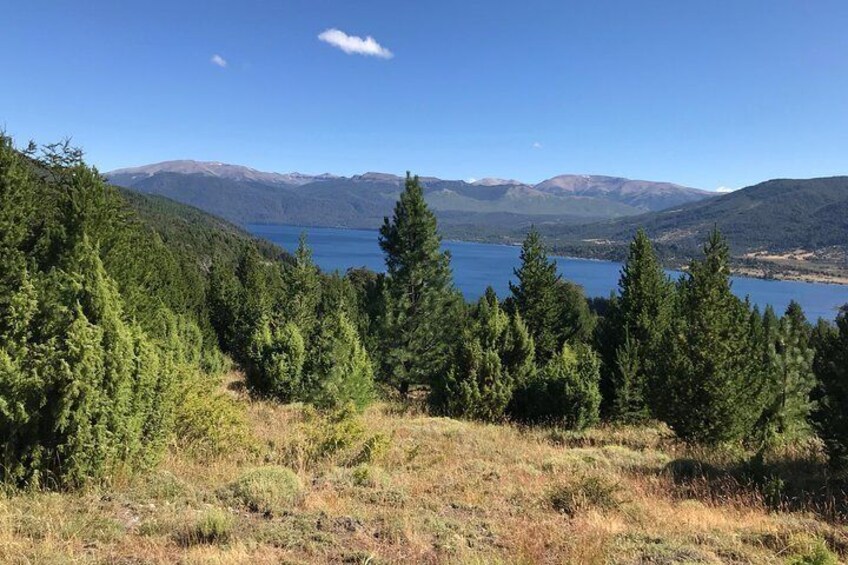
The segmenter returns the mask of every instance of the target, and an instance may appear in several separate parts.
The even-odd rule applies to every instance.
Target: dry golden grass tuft
[[[156,471],[77,493],[11,493],[0,500],[0,563],[340,563],[835,563],[848,552],[848,532],[836,515],[811,506],[770,505],[761,486],[745,483],[735,471],[743,460],[738,453],[697,450],[680,444],[661,426],[603,427],[582,433],[504,425],[489,425],[429,417],[419,411],[385,404],[373,406],[362,417],[349,413],[323,415],[300,405],[283,406],[250,399],[234,389],[232,377],[228,394],[235,397],[253,436],[228,453],[174,446]],[[819,467],[815,447],[785,451],[771,465],[797,468],[789,480],[805,484]]]

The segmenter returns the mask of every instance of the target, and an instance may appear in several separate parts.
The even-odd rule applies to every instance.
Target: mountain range
[[[697,255],[710,230],[718,227],[730,240],[732,268],[739,274],[848,283],[848,176],[810,179],[775,179],[722,195],[673,184],[595,175],[560,175],[536,184],[490,178],[470,182],[421,177],[427,202],[436,211],[442,233],[449,238],[509,243],[520,242],[530,225],[536,225],[556,254],[621,261],[626,255],[629,241],[639,227],[646,229],[666,267],[684,267],[690,258]],[[397,175],[373,172],[347,177],[328,174],[268,173],[240,166],[213,162],[171,161],[163,163],[114,171],[105,175],[113,184],[186,203],[239,224],[267,223],[376,229],[391,212],[405,180]]]
[[[225,163],[182,160],[116,170],[105,174],[111,183],[145,193],[161,195],[192,205],[240,224],[272,223],[361,228],[376,228],[391,211],[404,183],[403,177],[385,173],[372,172],[346,177],[329,174],[313,175],[267,172]],[[714,193],[665,182],[655,182],[594,175],[560,175],[534,185],[513,180],[487,179],[472,182],[421,177],[426,199],[443,225],[465,230],[503,228],[525,229],[530,223],[548,222],[569,225],[643,214],[709,198]]]

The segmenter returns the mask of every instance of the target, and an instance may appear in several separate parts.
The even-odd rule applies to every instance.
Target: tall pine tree
[[[380,377],[405,395],[411,384],[428,384],[448,367],[451,345],[455,340],[460,326],[457,322],[458,295],[453,286],[449,253],[441,250],[441,241],[435,216],[425,203],[422,187],[417,176],[412,178],[408,172],[404,189],[395,207],[392,219],[386,218],[380,232],[379,243],[384,253],[387,270],[384,287],[385,303],[382,319],[381,369]]]
[[[520,267],[513,271],[518,283],[509,282],[512,295],[512,306],[522,317],[534,340],[537,358],[541,361],[547,361],[557,353],[561,345],[559,334],[560,324],[560,305],[558,289],[560,282],[555,261],[549,259],[538,232],[534,226],[526,236],[522,246]]]
[[[819,382],[819,389],[816,395],[819,400],[819,405],[814,415],[814,421],[819,434],[825,442],[832,464],[841,467],[848,465],[848,311],[844,311],[837,319],[836,328],[820,323],[815,332],[816,352],[814,363],[814,370]]]
[[[658,363],[662,350],[662,341],[671,321],[672,296],[673,288],[668,278],[663,271],[645,230],[639,229],[630,245],[628,258],[624,265],[619,282],[620,295],[609,317],[615,328],[611,336],[612,340],[613,360],[606,369],[613,386],[605,387],[611,394],[610,404],[612,417],[626,421],[640,420],[649,416],[649,388],[658,371]]]
[[[692,262],[687,273],[680,283],[678,306],[674,323],[665,342],[666,353],[659,390],[662,401],[656,405],[658,414],[684,439],[713,443],[742,439],[750,435],[762,408],[762,384],[760,377],[760,359],[751,353],[757,349],[751,337],[748,311],[745,304],[732,294],[728,268],[729,248],[719,232],[714,230],[704,248],[705,258]]]

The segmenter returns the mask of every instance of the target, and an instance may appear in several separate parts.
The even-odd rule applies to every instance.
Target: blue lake
[[[292,252],[296,248],[300,234],[305,231],[316,263],[322,270],[344,272],[351,267],[366,267],[377,272],[385,269],[376,231],[275,225],[247,225],[248,230],[255,235],[269,240]],[[519,265],[519,248],[514,246],[453,241],[445,241],[443,247],[451,252],[455,283],[469,300],[477,299],[490,284],[502,298],[509,292],[508,282],[514,279],[512,270]],[[770,303],[780,315],[792,299],[800,303],[809,319],[814,320],[820,317],[833,319],[841,305],[848,303],[848,286],[733,277],[733,291],[740,297],[749,296],[752,302],[762,307]],[[609,296],[610,292],[616,290],[621,263],[556,257],[558,268],[563,277],[582,286],[588,296]]]

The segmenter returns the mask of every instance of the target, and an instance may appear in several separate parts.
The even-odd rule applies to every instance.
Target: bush
[[[596,354],[586,345],[579,344],[573,347],[566,344],[558,355],[554,356],[538,374],[516,390],[509,408],[510,415],[517,420],[528,422],[558,424],[570,429],[583,429],[598,422],[601,397],[599,387],[599,361]]]
[[[799,546],[794,555],[786,561],[791,565],[836,565],[840,562],[839,557],[830,550],[825,542],[818,538],[804,539],[795,539]]]
[[[0,323],[16,329],[0,339],[0,442],[4,447],[0,469],[3,479],[14,483],[55,487],[73,487],[104,478],[120,470],[133,470],[149,466],[156,460],[172,431],[175,377],[170,352],[149,338],[140,327],[125,320],[122,301],[114,281],[106,274],[96,249],[84,235],[61,260],[59,266],[34,284],[26,278],[12,299],[14,308],[0,314]]]
[[[230,490],[235,499],[252,511],[270,515],[278,515],[288,510],[297,503],[302,494],[303,488],[299,478],[293,471],[285,467],[268,466],[254,469],[244,474],[230,486]]]
[[[351,403],[358,411],[363,409],[372,401],[374,390],[374,377],[372,365],[367,353],[360,341],[357,331],[343,311],[327,316],[322,322],[309,359],[309,377],[312,382],[311,388],[305,396],[319,408],[334,409]]]
[[[534,370],[534,343],[518,313],[508,316],[501,307],[493,290],[490,287],[475,307],[456,354],[453,366],[434,381],[429,398],[430,405],[437,414],[487,421],[502,420],[516,385],[528,381]]]
[[[549,495],[550,504],[557,511],[572,516],[583,510],[592,508],[602,510],[612,510],[618,508],[621,503],[619,496],[620,489],[619,485],[597,476],[581,477],[577,482],[558,486]]]
[[[199,544],[205,544],[226,543],[231,539],[234,520],[231,514],[221,509],[214,508],[204,512],[193,525],[189,526],[185,531],[181,532],[177,535],[177,541],[183,545],[187,546]]]
[[[290,322],[279,328],[272,330],[266,321],[251,337],[249,347],[248,382],[254,390],[284,402],[302,400],[304,395],[303,369],[306,358],[306,347],[304,339],[298,327]]]
[[[175,428],[176,441],[179,446],[195,455],[204,456],[217,456],[242,450],[246,450],[254,446],[254,440],[247,418],[244,404],[237,401],[222,391],[216,390],[212,383],[204,381],[201,375],[193,372],[185,379],[176,411]]]

